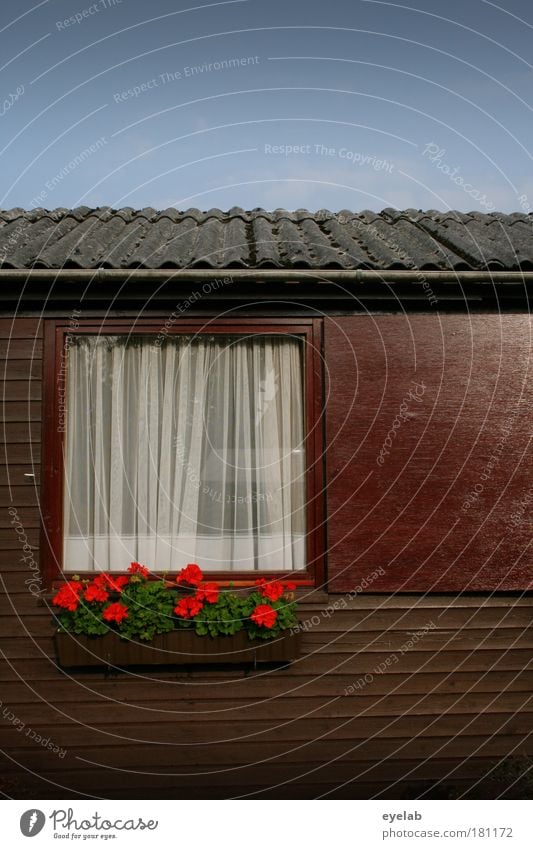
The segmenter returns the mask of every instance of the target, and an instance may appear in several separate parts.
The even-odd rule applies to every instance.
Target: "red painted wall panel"
[[[533,479],[528,449],[533,421],[531,383],[531,318],[526,315],[362,315],[325,318],[327,448],[328,584],[330,591],[409,591],[424,592],[533,589],[531,542],[533,495]]]

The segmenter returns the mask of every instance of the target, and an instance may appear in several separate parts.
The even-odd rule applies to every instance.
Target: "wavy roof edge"
[[[307,219],[318,220],[341,218],[365,219],[370,218],[392,221],[402,218],[411,219],[425,216],[442,220],[449,218],[465,223],[470,219],[485,220],[496,220],[509,219],[533,222],[533,213],[526,213],[517,211],[510,213],[495,211],[484,213],[474,210],[467,212],[452,210],[421,209],[409,208],[403,210],[390,207],[384,208],[380,211],[365,209],[358,211],[346,209],[335,211],[324,208],[313,211],[303,208],[292,210],[280,207],[270,211],[260,207],[248,210],[235,206],[226,211],[216,207],[205,210],[193,207],[182,209],[175,207],[160,209],[149,207],[140,208],[103,206],[99,207],[80,206],[71,208],[66,207],[44,208],[46,207],[0,209],[0,218],[9,221],[19,217],[36,218],[47,216],[54,218],[70,216],[82,220],[90,216],[96,216],[102,220],[118,215],[124,218],[143,217],[150,220],[166,217],[172,220],[182,220],[189,217],[199,220],[214,218],[221,220],[240,217],[245,220],[261,217],[278,219],[301,220]]]
[[[489,213],[385,208],[381,212],[321,209],[314,212],[304,209],[246,210],[238,206],[225,211],[215,208],[209,210],[168,208],[164,210],[81,206],[76,208],[0,210],[0,267],[5,269],[114,268],[118,269],[197,268],[351,269],[488,270],[533,270],[533,214],[493,212]]]

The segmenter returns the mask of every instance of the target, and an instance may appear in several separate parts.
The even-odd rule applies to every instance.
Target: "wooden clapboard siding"
[[[40,379],[41,375],[41,356],[35,357],[29,356],[25,358],[21,357],[15,359],[9,356],[9,358],[2,361],[3,368],[0,372],[2,376],[2,380],[7,382],[14,381],[23,381]]]
[[[13,554],[13,550],[18,551],[20,547],[20,543],[18,537],[13,533],[13,529],[9,523],[9,527],[0,528],[0,564],[2,571],[21,568],[16,566],[16,560]],[[26,528],[25,531],[30,545],[34,546],[38,549],[40,535],[39,528],[30,529]]]
[[[28,317],[0,317],[0,340],[5,340],[13,342],[21,340],[34,340],[37,347],[42,341],[43,320],[38,318]]]
[[[8,465],[4,464],[0,465],[0,486],[11,485],[15,481],[17,486],[28,487],[32,487],[39,482],[39,468],[30,464],[23,464],[9,463]]]
[[[39,474],[41,426],[42,344],[43,329],[42,320],[35,318],[0,318],[0,374],[4,383],[0,415],[2,419],[0,430],[0,552],[2,569],[9,564],[10,557],[9,552],[20,550],[20,544],[12,526],[13,516],[8,513],[9,508],[16,509],[18,518],[22,523],[31,545],[38,545],[38,531],[40,527],[39,498]]]
[[[64,758],[44,751],[31,739],[4,722],[0,726],[0,748],[5,748],[16,763],[4,762],[4,771],[48,798],[65,794],[109,796],[227,796],[251,793],[280,797],[385,793],[394,796],[394,783],[447,781],[466,788],[486,772],[490,764],[512,753],[532,753],[533,665],[531,658],[533,598],[508,595],[477,597],[367,595],[349,599],[348,608],[323,616],[328,600],[312,604],[301,601],[301,619],[304,624],[304,655],[289,668],[245,674],[244,670],[149,670],[107,678],[98,672],[65,674],[55,668],[50,611],[24,590],[24,570],[10,572],[13,610],[4,598],[0,620],[0,648],[9,659],[2,672],[3,701],[26,726],[66,751]],[[428,623],[436,625],[408,649],[414,634],[421,633]],[[404,650],[398,662],[386,667],[387,658]],[[328,610],[344,596],[330,596]]]
[[[13,336],[6,338],[0,337],[0,359],[5,360],[33,359],[40,360],[42,357],[42,337],[31,335],[27,338],[21,337],[15,335],[18,329],[18,325],[13,328]],[[38,328],[34,329],[38,332]]]
[[[52,616],[45,598],[38,597],[39,531],[39,433],[41,384],[38,367],[29,366],[39,350],[32,338],[42,338],[38,320],[0,318],[0,342],[12,341],[19,377],[6,380],[4,401],[5,441],[0,452],[0,653],[6,658],[0,665],[0,764],[11,795],[38,798],[114,797],[119,798],[224,798],[241,795],[280,798],[398,796],[421,793],[428,784],[469,788],[486,773],[491,764],[511,754],[533,753],[531,731],[533,720],[533,597],[519,594],[387,594],[371,592],[348,596],[302,591],[303,656],[288,668],[256,671],[182,668],[121,672],[106,678],[102,672],[61,672],[55,665]],[[21,544],[11,524],[10,507],[15,507],[33,554],[31,566],[21,560]],[[334,551],[344,544],[334,520],[330,521],[329,544]],[[37,733],[65,751],[64,758],[42,747],[33,738]],[[25,727],[19,732],[2,712],[9,709]],[[5,372],[10,371],[10,348],[0,347]],[[410,645],[409,641],[432,623],[426,634]]]
[[[327,407],[328,531],[328,569],[330,590],[343,591],[370,582],[370,591],[419,591],[504,590],[533,588],[530,521],[511,522],[521,498],[532,499],[529,453],[533,402],[530,371],[532,322],[530,315],[406,315],[342,316],[325,319],[325,356],[330,384]],[[384,571],[375,578],[371,575],[378,566]]]
[[[27,403],[33,400],[41,400],[42,382],[39,380],[33,380],[29,381],[19,380],[10,380],[8,389],[3,396],[4,401],[10,400],[11,402],[22,401]],[[5,368],[2,372],[2,376],[5,370]]]
[[[3,421],[13,423],[15,422],[20,423],[21,421],[28,422],[41,422],[41,406],[39,402],[31,401],[25,401],[13,401],[4,403],[2,407]]]

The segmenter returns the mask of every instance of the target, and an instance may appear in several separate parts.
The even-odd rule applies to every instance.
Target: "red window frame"
[[[41,551],[43,576],[47,587],[53,588],[64,578],[63,563],[63,492],[64,470],[64,434],[61,428],[64,422],[65,362],[65,340],[67,336],[86,334],[153,334],[156,338],[165,326],[165,333],[189,335],[198,333],[247,335],[251,333],[296,335],[303,337],[305,345],[304,382],[306,421],[306,498],[307,506],[306,569],[298,572],[254,572],[252,578],[249,572],[207,572],[208,577],[223,586],[232,583],[238,586],[250,586],[258,576],[267,576],[271,579],[289,577],[299,586],[323,586],[325,578],[325,521],[323,451],[323,418],[322,320],[314,318],[227,319],[205,319],[193,318],[175,320],[169,328],[164,323],[166,317],[145,318],[77,319],[75,329],[70,319],[47,319],[44,329],[43,373],[43,448],[41,494],[42,516]],[[81,577],[92,577],[94,573],[80,573]]]

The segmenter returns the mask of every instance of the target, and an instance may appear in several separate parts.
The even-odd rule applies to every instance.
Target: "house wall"
[[[397,798],[408,783],[416,794],[430,781],[451,780],[463,789],[481,775],[492,760],[531,750],[533,672],[531,663],[533,599],[521,594],[366,593],[354,596],[351,577],[331,596],[316,590],[302,600],[303,655],[289,669],[259,672],[190,670],[121,672],[108,678],[98,672],[67,674],[55,668],[51,615],[39,591],[38,552],[39,513],[37,496],[40,431],[41,329],[37,319],[0,319],[0,343],[5,381],[0,522],[1,595],[0,650],[6,660],[0,666],[0,745],[4,792],[17,798],[71,798],[78,795],[125,798],[210,797],[260,793],[278,798],[315,797],[331,791],[351,798],[381,792]],[[338,380],[335,350],[331,336],[325,340],[332,386]],[[330,501],[329,546],[341,552],[341,544]],[[370,315],[356,325],[343,319],[353,338],[377,321]],[[361,344],[357,361],[364,372],[365,358],[376,357],[373,349]],[[436,384],[435,374],[428,372],[428,397]],[[395,355],[412,357],[396,340]],[[463,366],[459,357],[455,361],[460,381]],[[413,374],[411,363],[405,367],[405,380]],[[26,543],[34,548],[31,556],[22,549]],[[23,474],[37,474],[35,484]]]
[[[529,452],[533,417],[531,382],[532,318],[525,314],[428,315],[399,314],[328,317],[325,321],[325,360],[327,372],[328,560],[329,590],[349,590],[363,582],[379,565],[385,569],[372,583],[372,589],[387,591],[450,591],[521,590],[533,587],[530,550],[533,493]]]

